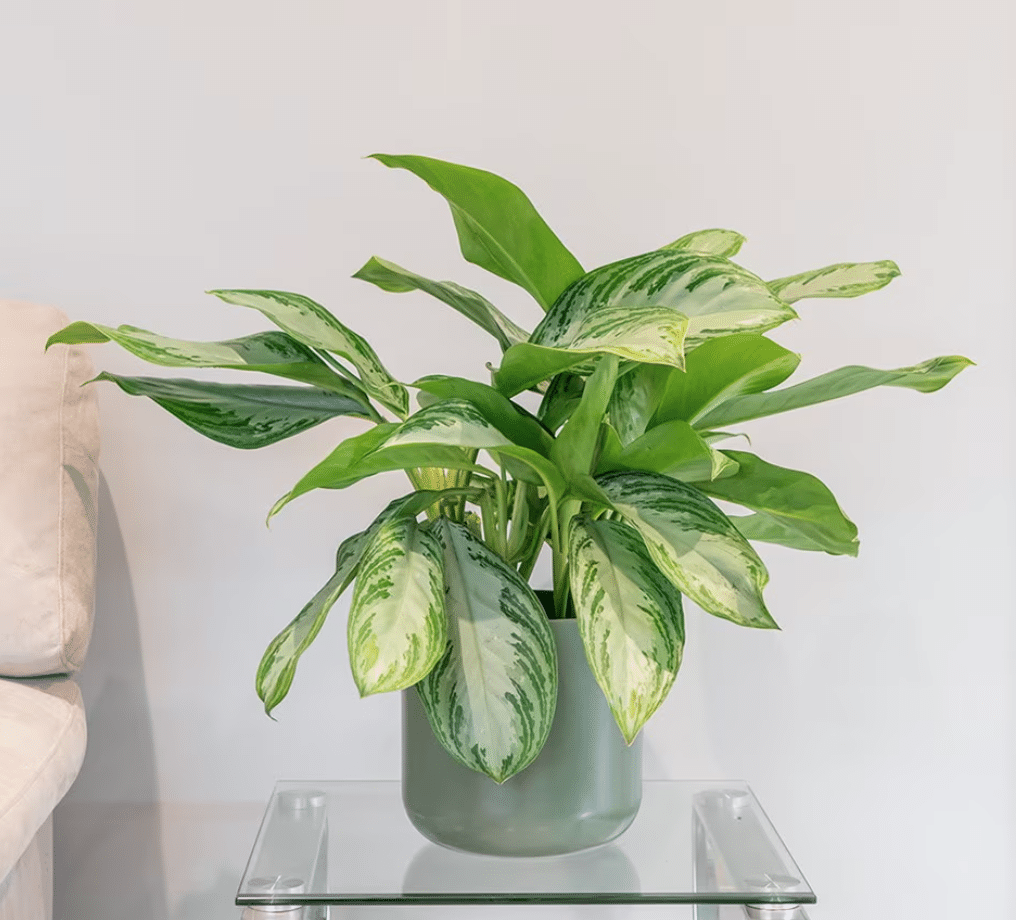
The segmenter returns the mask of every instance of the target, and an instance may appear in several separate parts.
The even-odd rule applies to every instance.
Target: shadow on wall
[[[158,802],[159,796],[150,710],[147,694],[137,612],[123,539],[104,477],[99,480],[99,527],[95,624],[87,659],[78,678],[87,712],[88,746],[81,773],[54,815],[54,917],[58,920],[107,916],[133,916],[166,920],[168,913],[161,824],[157,809],[133,809],[132,804]],[[131,820],[135,812],[146,814],[146,820]]]

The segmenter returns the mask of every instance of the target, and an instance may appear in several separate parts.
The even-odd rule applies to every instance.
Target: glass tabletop
[[[279,782],[273,792],[236,897],[239,906],[414,904],[725,904],[759,905],[750,916],[805,916],[776,910],[780,906],[816,903],[815,895],[745,782],[645,781],[642,806],[633,824],[616,841],[579,853],[557,857],[513,858],[479,856],[454,851],[429,842],[414,829],[403,811],[400,782]]]

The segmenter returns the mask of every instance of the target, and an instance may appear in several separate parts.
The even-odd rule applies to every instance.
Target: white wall
[[[690,619],[686,664],[670,699],[646,731],[651,777],[748,777],[821,897],[814,918],[951,916],[1005,916],[1016,907],[1010,879],[1016,856],[1013,588],[1014,238],[1012,7],[1008,0],[803,2],[593,3],[342,2],[7,0],[0,12],[0,293],[59,304],[71,317],[207,340],[259,330],[258,317],[201,294],[211,287],[279,287],[313,295],[368,338],[402,380],[435,371],[477,376],[496,354],[485,335],[423,295],[385,295],[348,277],[373,253],[481,289],[525,324],[537,320],[524,295],[460,260],[446,206],[415,178],[360,158],[369,152],[422,153],[488,168],[518,182],[586,267],[655,247],[693,229],[724,225],[748,234],[741,261],[767,278],[842,260],[895,258],[905,274],[888,289],[858,301],[805,301],[800,322],[773,335],[804,354],[802,375],[852,362],[892,368],[940,354],[966,353],[979,364],[931,397],[889,388],[751,427],[754,449],[775,462],[815,472],[831,486],[862,532],[859,560],[764,550],[772,575],[768,597],[783,633],[751,633],[701,615]],[[357,424],[340,420],[264,451],[246,455],[201,439],[153,406],[102,385],[104,494],[98,626],[84,684],[93,729],[89,757],[73,801],[263,799],[276,777],[396,778],[399,741],[395,699],[358,700],[347,670],[341,606],[307,655],[276,723],[264,717],[251,684],[262,648],[328,576],[336,543],[367,523],[402,483],[387,479],[293,503],[267,531],[262,520],[275,498]],[[154,372],[108,345],[92,352],[98,367],[125,374]]]

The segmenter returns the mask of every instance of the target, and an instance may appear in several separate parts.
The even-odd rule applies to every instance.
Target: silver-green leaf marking
[[[534,331],[530,339],[533,344],[554,347],[567,346],[594,312],[608,308],[650,306],[669,308],[689,318],[684,347],[689,348],[712,337],[738,332],[763,332],[797,316],[793,308],[772,293],[763,281],[752,273],[722,257],[681,250],[658,250],[613,263],[591,271],[568,287]]]
[[[622,523],[578,518],[573,523],[570,540],[569,573],[578,626],[590,667],[606,697],[620,729],[629,745],[668,694],[680,665],[685,640],[681,598],[653,562],[639,533]]]
[[[445,650],[447,632],[443,599],[441,546],[434,535],[421,527],[411,518],[397,518],[386,522],[371,537],[360,563],[349,614],[348,639],[351,669],[361,696],[402,689],[413,685],[426,676]]]
[[[343,358],[355,367],[366,391],[403,419],[409,412],[408,393],[404,387],[392,378],[366,340],[341,323],[325,308],[310,298],[296,293],[270,290],[216,290],[208,292],[229,303],[258,310],[279,327],[306,345],[333,353]]]
[[[435,528],[444,549],[445,607],[448,620],[448,650],[428,676],[417,686],[435,736],[457,761],[501,783],[533,762],[545,742],[553,720],[557,695],[557,657],[552,631],[537,597],[519,575],[462,526],[442,518]]]
[[[840,263],[796,275],[774,280],[768,283],[768,288],[784,302],[791,303],[808,298],[849,298],[858,296],[883,288],[901,273],[895,262],[888,260],[866,263]]]
[[[597,480],[617,511],[639,531],[655,564],[675,586],[707,612],[745,626],[777,628],[762,599],[762,590],[768,579],[768,574],[760,558],[726,516],[698,489],[660,474],[637,472],[619,472],[600,476]]]

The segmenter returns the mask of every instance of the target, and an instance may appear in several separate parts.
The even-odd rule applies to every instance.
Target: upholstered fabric
[[[84,757],[86,742],[85,712],[78,687],[70,680],[57,681],[45,688],[11,680],[0,680],[0,884],[5,879],[22,857],[76,777]]]
[[[45,340],[68,322],[57,309],[0,300],[0,461],[0,677],[23,677],[74,672],[82,663],[90,634],[93,615],[99,432],[95,388],[80,385],[95,374],[82,348],[56,345],[44,352]]]
[[[53,860],[52,855],[53,823],[51,815],[36,834],[29,845],[7,877],[0,881],[0,920],[51,920],[53,899]]]

